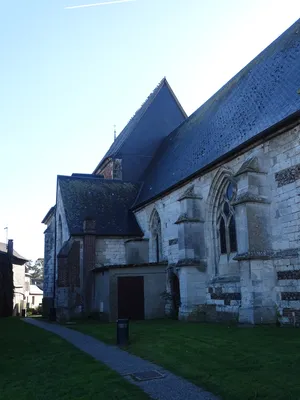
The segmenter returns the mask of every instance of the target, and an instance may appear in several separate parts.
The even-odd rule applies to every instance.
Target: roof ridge
[[[102,163],[108,158],[112,156],[119,151],[120,148],[123,144],[127,138],[134,129],[135,127],[127,132],[129,125],[134,123],[137,124],[141,119],[148,109],[160,91],[164,84],[166,84],[170,90],[170,87],[165,76],[160,80],[160,81],[142,104],[137,110],[124,127],[114,142],[113,142],[108,150],[102,158],[95,169],[94,169],[93,173],[94,175]],[[117,149],[113,149],[114,146]],[[171,92],[172,94],[172,89]]]
[[[106,183],[113,183],[126,184],[139,185],[142,183],[140,182],[136,182],[128,180],[115,179],[99,178],[97,175],[93,174],[95,175],[91,175],[91,177],[86,177],[67,175],[57,175],[57,179],[61,178],[64,179],[83,180],[94,180],[101,183],[105,184]]]
[[[126,125],[130,122],[143,107],[154,94],[163,84],[163,83],[167,82],[166,79],[166,77],[160,80],[160,81],[142,104],[134,114],[129,120],[127,124]],[[149,106],[148,104],[148,106],[147,109]],[[151,100],[153,100],[152,98]],[[157,93],[156,94],[157,96]]]
[[[145,108],[137,120],[136,123],[141,120],[142,117],[148,109],[159,92],[166,80],[165,76],[154,89],[148,96],[146,99],[134,114],[129,120],[123,129],[117,137],[116,140],[117,140],[120,136],[119,147],[118,150],[125,141],[127,137],[128,136],[122,135],[125,137],[120,137],[122,133],[126,128],[138,115],[142,110],[145,107]],[[104,161],[104,160],[105,159],[101,160]]]

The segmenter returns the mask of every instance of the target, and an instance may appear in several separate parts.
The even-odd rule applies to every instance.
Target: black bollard
[[[125,346],[128,344],[129,340],[129,320],[127,319],[118,319],[117,322],[117,345],[121,346]]]

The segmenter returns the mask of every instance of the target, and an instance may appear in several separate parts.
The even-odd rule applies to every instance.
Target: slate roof
[[[0,251],[3,252],[7,253],[7,245],[5,243],[1,242],[0,243]],[[17,252],[14,249],[13,251],[13,255],[17,258],[22,259],[26,261],[27,261],[26,259]]]
[[[28,260],[22,256],[17,252],[14,249],[13,252],[14,260],[17,261],[17,260],[22,262],[23,260],[25,264]],[[6,243],[0,242],[0,252],[3,253],[7,253],[7,247]]]
[[[300,19],[285,32],[243,69],[166,138],[153,158],[144,175],[144,183],[135,206],[142,205],[167,190],[186,180],[194,174],[206,168],[247,142],[253,140],[260,134],[300,110],[300,96],[298,92],[300,88]]]
[[[177,123],[178,117],[174,116],[175,121],[174,121],[176,125],[171,128],[173,129],[179,125],[183,120],[187,118],[187,115],[183,109],[171,88],[165,77],[164,77],[158,85],[130,120],[128,123],[118,136],[96,168],[93,173],[96,173],[99,168],[104,161],[109,158],[116,158],[121,157],[124,153],[124,146],[132,134],[138,126],[139,122],[161,90],[164,88],[168,89],[176,103],[177,107],[181,113],[181,119]],[[131,151],[134,145],[135,139],[130,143]],[[151,146],[151,141],[149,145]]]
[[[43,291],[39,288],[38,287],[37,285],[33,284],[34,285],[30,285],[29,294],[32,295],[43,295]]]
[[[83,235],[83,221],[88,218],[96,220],[96,235],[111,236],[141,236],[142,232],[134,216],[133,212],[129,211],[134,202],[139,189],[139,185],[127,182],[112,180],[105,180],[93,175],[89,177],[67,176],[58,176],[58,183],[60,188],[68,226],[71,235]]]

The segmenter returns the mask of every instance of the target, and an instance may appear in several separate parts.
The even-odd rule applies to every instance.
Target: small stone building
[[[166,312],[175,312],[180,319],[237,320],[242,323],[274,323],[278,318],[284,323],[296,324],[300,321],[300,19],[285,32],[188,118],[165,78],[161,82],[116,139],[91,175],[75,174],[69,177],[58,176],[56,203],[43,220],[47,227],[45,234],[45,271],[44,294],[49,305],[54,303],[59,314],[70,315],[97,313],[110,320],[125,316],[135,319],[163,317]]]
[[[1,258],[0,267],[0,303],[3,303],[3,296],[7,297],[6,291],[10,292],[7,286],[7,282],[8,274],[12,274],[12,285],[13,300],[12,304],[14,315],[20,314],[22,309],[26,308],[26,296],[25,292],[26,288],[25,279],[25,263],[29,260],[27,260],[13,249],[13,241],[10,239],[8,244],[0,242],[0,254]],[[3,304],[0,305],[1,310],[0,315],[2,312]],[[11,251],[11,256],[9,256],[9,251]]]
[[[28,260],[26,259],[14,250],[13,251],[12,263],[13,275],[14,292],[13,301],[13,305],[15,314],[21,313],[21,309],[26,308],[25,281],[25,264]],[[0,242],[0,252],[7,253],[7,247],[6,243]]]
[[[33,279],[29,273],[25,273],[25,288],[24,293],[26,301],[26,308],[32,308],[37,309],[41,304],[42,306],[43,298],[43,291],[36,285],[36,281]]]

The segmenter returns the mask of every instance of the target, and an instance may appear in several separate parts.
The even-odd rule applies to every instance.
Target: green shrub
[[[36,308],[27,308],[27,314],[28,316],[33,315],[41,315],[42,313],[42,306],[40,305]]]

